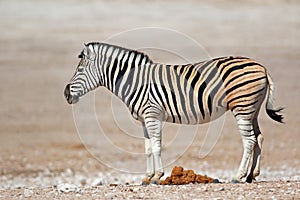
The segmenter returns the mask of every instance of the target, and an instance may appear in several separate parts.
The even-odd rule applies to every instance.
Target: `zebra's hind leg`
[[[251,183],[254,179],[255,181],[255,177],[259,175],[260,171],[260,162],[262,146],[264,138],[259,129],[258,123],[256,117],[253,121],[253,125],[255,134],[257,139],[257,142],[254,147],[254,151],[252,164],[250,172],[248,176],[247,177],[246,182]]]
[[[252,120],[248,119],[238,118],[237,121],[240,132],[242,139],[244,151],[243,152],[243,156],[237,173],[233,179],[232,180],[233,183],[237,183],[241,182],[242,178],[246,177],[248,170],[249,164],[252,157],[254,145],[256,144],[256,137],[253,129]]]

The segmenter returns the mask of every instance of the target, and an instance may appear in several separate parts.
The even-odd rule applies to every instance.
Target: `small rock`
[[[270,188],[269,190],[270,192],[274,192],[276,190],[274,188]]]
[[[98,177],[90,184],[93,186],[98,186],[107,184],[107,181],[103,178],[105,177]]]
[[[33,168],[32,164],[29,163],[28,162],[25,166],[26,169],[29,169]]]
[[[43,172],[45,176],[49,176],[50,178],[51,174],[51,170],[50,172],[49,168],[45,168]]]
[[[13,161],[16,159],[15,156],[12,155],[8,158]]]
[[[31,197],[34,193],[32,190],[28,189],[24,189],[24,197],[27,198]]]
[[[108,193],[104,195],[106,196],[105,197],[108,199],[112,199],[116,196],[112,193]]]
[[[145,196],[145,193],[142,192],[138,194],[140,195],[138,196],[143,197]],[[145,198],[143,198],[143,199],[144,199]]]
[[[69,184],[67,183],[65,184],[61,184],[57,186],[58,191],[61,192],[66,192],[64,193],[72,192],[76,192],[77,190],[77,186],[73,184]]]
[[[67,168],[64,173],[64,176],[68,177],[72,177],[73,175],[73,171],[71,170],[73,169]]]
[[[216,192],[218,191],[222,191],[226,190],[222,187],[218,188],[217,190],[217,188],[213,190]]]
[[[86,178],[85,180],[84,178],[80,180],[80,184],[83,186],[85,186],[87,183]]]
[[[241,200],[245,199],[245,196],[241,195],[240,195],[236,198],[239,200]]]
[[[244,189],[240,187],[238,188],[236,188],[235,191],[243,193],[244,191]]]

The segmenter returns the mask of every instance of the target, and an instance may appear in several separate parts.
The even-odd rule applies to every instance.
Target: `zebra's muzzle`
[[[69,104],[74,104],[78,102],[79,101],[79,97],[77,96],[72,96],[70,92],[70,84],[69,84],[65,87],[64,94],[65,98]]]

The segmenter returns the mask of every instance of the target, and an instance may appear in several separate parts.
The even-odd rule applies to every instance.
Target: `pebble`
[[[95,179],[91,184],[92,186],[96,186],[105,185],[106,183],[106,182],[103,177],[99,177]]]
[[[226,190],[222,187],[214,189],[215,192],[219,191],[223,191]]]
[[[67,168],[63,174],[62,172],[62,176],[68,177],[72,177],[74,173],[73,173],[72,169],[68,168]]]
[[[59,184],[57,187],[58,191],[61,192],[65,193],[72,192],[76,192],[77,190],[77,186],[73,184],[66,183],[64,184]]]
[[[52,177],[50,176],[52,175],[50,170],[48,169],[50,168],[45,168],[43,172],[43,176],[44,175],[48,177]]]
[[[244,189],[240,187],[238,188],[236,188],[235,191],[243,193],[244,191]]]
[[[116,196],[112,193],[107,193],[109,194],[105,194],[105,197],[108,199],[112,199]]]
[[[25,190],[24,188],[24,192],[22,193],[24,193],[24,197],[27,198],[31,197],[34,193],[32,190],[26,188]]]

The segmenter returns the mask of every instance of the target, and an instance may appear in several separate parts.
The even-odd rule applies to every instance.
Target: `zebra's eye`
[[[84,57],[83,53],[82,53],[78,55],[78,59],[79,57],[80,59]]]

